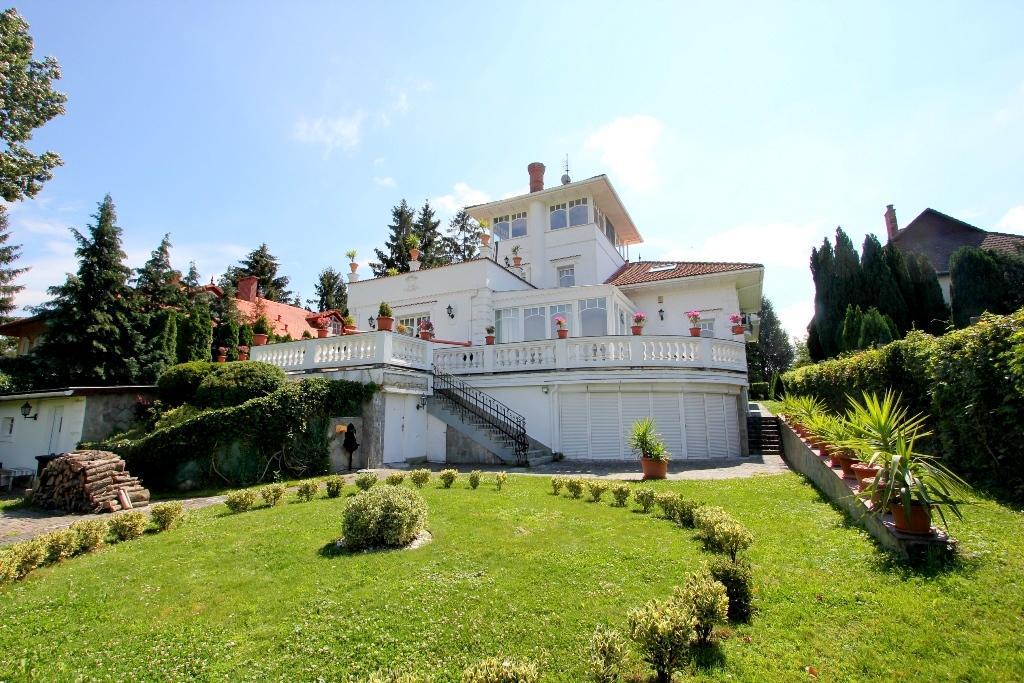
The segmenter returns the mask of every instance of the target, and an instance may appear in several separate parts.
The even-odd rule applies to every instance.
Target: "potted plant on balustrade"
[[[561,315],[557,315],[554,319],[556,325],[558,338],[561,339],[566,339],[568,336],[567,322],[565,317]]]
[[[355,273],[358,269],[359,265],[356,261],[358,254],[355,249],[351,249],[345,252],[345,256],[350,260],[350,269],[351,273]]]
[[[253,335],[253,345],[258,346],[265,345],[271,332],[271,326],[269,321],[265,315],[260,315],[253,323],[252,327]]]
[[[422,340],[431,340],[434,336],[434,326],[431,320],[428,317],[427,319],[421,320],[418,326],[419,336]]]
[[[380,302],[377,320],[377,329],[380,331],[392,331],[394,322],[393,314],[390,305],[385,302]]]
[[[654,420],[650,416],[639,420],[634,423],[629,438],[629,446],[640,456],[643,475],[643,479],[665,479],[667,475],[668,462],[670,457],[660,436],[656,431]]]
[[[631,328],[632,334],[635,336],[640,336],[647,321],[647,315],[642,312],[637,312],[633,314],[633,322]]]
[[[225,363],[227,360],[227,347],[219,346],[221,347],[217,347],[216,360],[217,363]]]
[[[742,322],[742,315],[735,313],[730,315],[729,319],[732,326],[732,335],[743,335],[745,332],[745,328]]]
[[[691,310],[686,313],[690,326],[689,330],[692,337],[699,337],[701,332],[700,322],[701,320],[701,312],[697,310]]]
[[[485,337],[485,341],[486,345],[494,345],[495,341],[495,326],[491,325],[485,327],[486,336]]]
[[[343,334],[349,335],[350,334],[354,334],[358,331],[354,317],[350,314],[343,317]]]
[[[522,247],[518,244],[512,246],[511,251],[513,258],[513,267],[521,267],[523,258],[519,255]]]
[[[480,229],[479,238],[482,246],[485,247],[489,246],[491,239],[491,235],[489,229],[489,221],[483,220],[479,222]]]
[[[419,248],[421,244],[419,237],[413,234],[407,234],[404,239],[405,245],[409,253],[410,260],[414,261],[418,261],[421,253]]]
[[[320,317],[315,319],[314,326],[317,332],[317,338],[326,338],[329,333],[329,329],[327,321],[324,317]]]
[[[245,361],[249,360],[249,353],[250,347],[245,345],[238,345],[238,361]]]

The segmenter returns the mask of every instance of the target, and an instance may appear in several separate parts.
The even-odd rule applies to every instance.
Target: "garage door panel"
[[[680,394],[674,394],[654,393],[652,399],[653,408],[652,415],[668,451],[674,458],[685,458],[682,438],[683,434],[680,410]]]
[[[684,414],[686,434],[686,449],[688,458],[705,458],[709,457],[707,439],[707,429],[704,396],[700,394],[684,394]]]
[[[621,394],[622,414],[621,430],[622,458],[628,458],[634,455],[628,444],[633,426],[637,421],[651,416],[651,397],[649,392],[630,392]]]
[[[588,395],[584,393],[570,393],[562,396],[560,402],[560,417],[559,426],[561,445],[561,450],[566,457],[580,459],[589,457]]]
[[[708,439],[709,455],[714,458],[723,458],[728,456],[728,442],[725,411],[722,395],[706,395],[705,399],[708,430]]]
[[[618,459],[622,457],[621,421],[619,399],[619,393],[611,393],[607,394],[593,393],[590,397],[590,419],[591,457],[597,459]]]

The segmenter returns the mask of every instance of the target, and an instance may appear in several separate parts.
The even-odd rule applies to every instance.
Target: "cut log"
[[[123,460],[114,453],[102,451],[77,451],[65,454],[51,461],[40,475],[31,497],[32,501],[39,506],[78,512],[106,512],[145,505],[149,503],[149,491],[127,471]]]

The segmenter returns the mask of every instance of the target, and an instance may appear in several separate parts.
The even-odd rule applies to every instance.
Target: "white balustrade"
[[[437,344],[395,333],[373,332],[260,346],[251,348],[251,359],[270,363],[289,371],[381,365],[394,365],[427,370],[433,365],[451,374],[493,373],[584,368],[617,368],[666,367],[746,371],[745,347],[743,342],[713,338],[666,336],[611,336],[575,338],[466,347]]]

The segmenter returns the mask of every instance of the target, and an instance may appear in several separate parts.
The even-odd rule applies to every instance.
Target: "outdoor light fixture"
[[[658,310],[658,312],[660,320],[664,321],[664,316],[665,312],[663,308]]]
[[[372,315],[368,317],[368,324],[370,328],[371,329],[375,329],[376,325],[374,317]]]
[[[545,394],[549,394],[550,388],[547,386],[543,386],[542,388],[542,392]]]
[[[421,395],[418,400],[416,405],[416,409],[419,410],[425,408],[427,404],[428,398],[426,395]]]
[[[32,407],[30,403],[26,401],[21,407],[20,411],[23,418],[37,420],[38,418],[38,411],[35,415],[31,415]]]
[[[455,316],[455,312],[453,306],[449,304],[446,310],[449,317],[449,318],[454,320]]]

